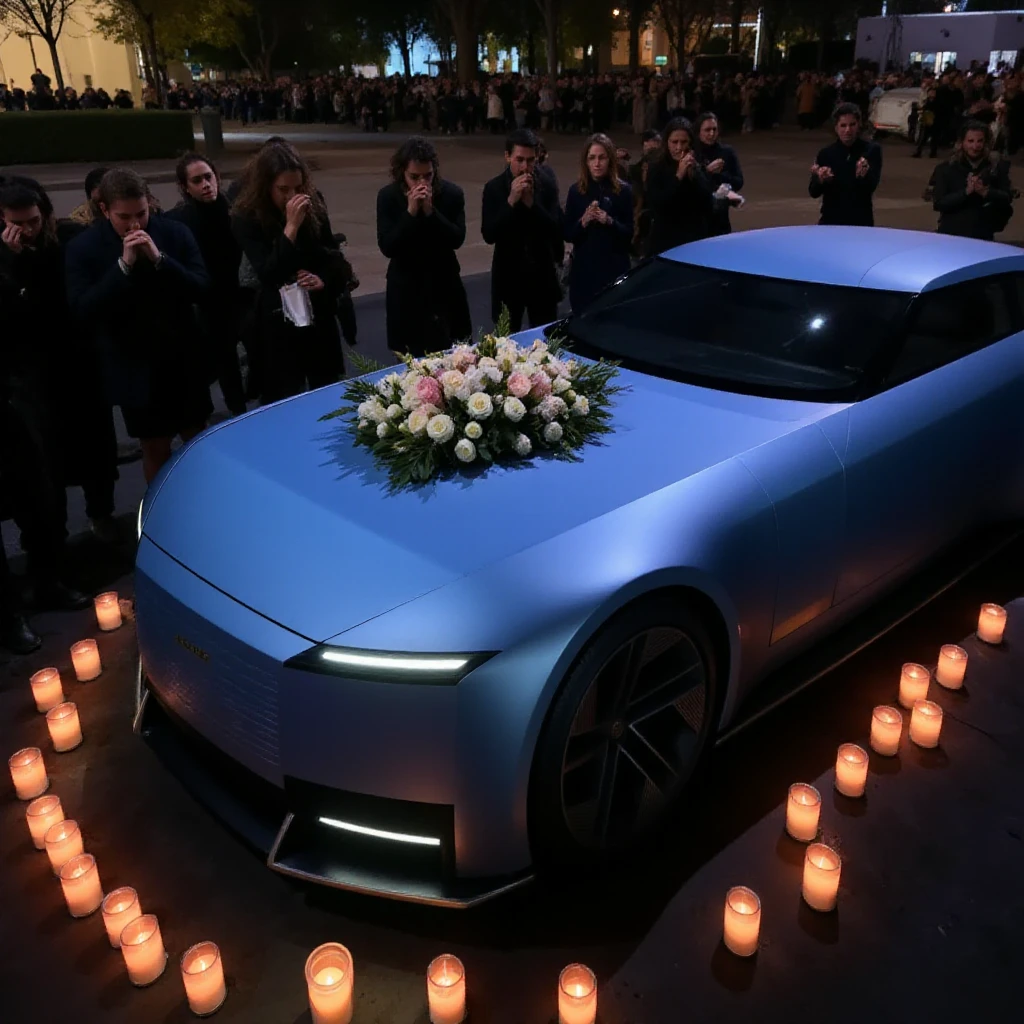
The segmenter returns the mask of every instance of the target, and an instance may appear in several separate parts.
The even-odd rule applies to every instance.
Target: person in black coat
[[[472,328],[468,302],[456,253],[465,240],[465,199],[461,188],[441,178],[435,147],[422,137],[412,137],[401,146],[391,159],[392,182],[380,190],[377,197],[377,235],[380,252],[390,260],[387,272],[386,309],[388,347],[395,352],[421,356],[471,338]]]
[[[664,144],[661,156],[649,168],[646,189],[646,200],[651,219],[646,252],[648,256],[656,255],[680,245],[706,237],[711,233],[712,187],[694,152],[693,129],[685,118],[677,118],[669,122],[663,134]]]
[[[211,377],[219,381],[226,405],[233,416],[246,412],[246,400],[237,350],[241,323],[245,314],[243,294],[239,284],[241,248],[233,234],[229,202],[220,190],[220,177],[211,160],[194,153],[187,153],[177,162],[176,175],[183,200],[166,215],[187,226],[195,238],[211,281],[211,287],[199,310],[201,323],[206,333],[206,346],[211,355]]]
[[[634,231],[634,211],[631,187],[619,177],[615,146],[607,136],[598,133],[588,139],[582,151],[579,180],[569,187],[565,209],[565,239],[574,246],[569,280],[570,305],[575,314],[584,310],[598,293],[630,269],[630,249]]]
[[[533,328],[555,320],[561,295],[555,266],[557,253],[562,241],[562,219],[557,190],[537,167],[537,139],[531,131],[522,128],[510,134],[505,145],[506,170],[485,184],[482,205],[482,234],[485,242],[494,246],[491,276],[492,317],[496,323],[503,307],[507,308],[513,333],[521,330],[525,312]]]
[[[210,282],[197,245],[189,229],[165,216],[151,216],[146,183],[131,169],[113,169],[105,175],[101,184],[100,210],[103,216],[68,245],[66,264],[67,293],[72,312],[92,334],[100,356],[110,402],[120,406],[128,434],[140,440],[145,478],[149,483],[170,456],[172,440],[179,435],[185,442],[202,430],[212,410],[206,376],[207,363],[193,306],[203,301]]]
[[[336,382],[345,372],[337,319],[337,300],[346,287],[351,269],[340,251],[322,197],[313,184],[307,164],[290,145],[265,146],[248,174],[233,209],[233,231],[260,284],[257,301],[257,329],[262,343],[265,378],[262,391],[264,404]],[[280,290],[295,285],[308,295],[313,321],[300,327],[285,315]]]
[[[939,213],[938,232],[990,241],[1005,227],[1012,212],[1012,188],[1009,176],[1009,162],[994,157],[989,148],[989,134],[985,124],[968,120],[961,129],[953,157],[947,162],[937,165],[932,176],[934,209]]]
[[[694,126],[697,136],[695,151],[699,165],[706,176],[713,195],[724,185],[733,193],[741,193],[744,183],[744,178],[737,155],[733,147],[720,142],[719,121],[714,113],[704,112],[697,118]],[[730,205],[727,199],[715,197],[708,224],[711,236],[731,234]]]
[[[874,226],[872,197],[879,184],[882,170],[882,150],[876,143],[860,138],[861,120],[860,109],[853,103],[843,103],[836,108],[833,117],[837,141],[819,152],[811,171],[809,193],[812,198],[821,199],[821,214],[819,223],[824,225]]]

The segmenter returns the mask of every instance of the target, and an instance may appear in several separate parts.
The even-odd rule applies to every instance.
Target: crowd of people
[[[135,103],[131,93],[123,89],[117,89],[112,96],[103,88],[86,87],[80,94],[71,85],[59,90],[53,90],[49,75],[36,68],[30,80],[30,87],[27,91],[12,80],[10,84],[0,81],[0,113],[9,112],[100,109],[134,109]]]

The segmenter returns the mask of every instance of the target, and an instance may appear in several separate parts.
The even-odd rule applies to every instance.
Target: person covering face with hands
[[[812,198],[821,199],[821,214],[819,223],[825,225],[873,226],[873,195],[879,184],[882,170],[882,150],[877,144],[860,138],[861,120],[860,109],[853,104],[845,103],[836,108],[833,118],[837,141],[819,152],[812,167],[808,191]]]

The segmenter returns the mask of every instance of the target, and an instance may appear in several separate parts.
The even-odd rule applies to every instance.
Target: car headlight
[[[351,678],[382,682],[439,685],[455,685],[469,673],[494,656],[495,652],[451,653],[426,653],[382,651],[324,645],[319,645],[285,662],[286,667]]]
[[[141,540],[143,525],[143,519],[144,501],[140,501],[137,514],[137,522],[136,526],[137,542]]]

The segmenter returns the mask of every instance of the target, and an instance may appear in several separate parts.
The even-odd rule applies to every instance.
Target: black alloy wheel
[[[602,629],[572,671],[553,707],[535,763],[532,796],[541,812],[533,818],[532,839],[560,860],[589,861],[632,850],[665,821],[696,772],[716,727],[717,691],[713,647],[703,624],[683,602],[671,596],[637,603]]]

